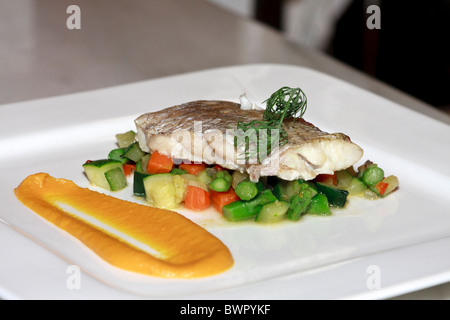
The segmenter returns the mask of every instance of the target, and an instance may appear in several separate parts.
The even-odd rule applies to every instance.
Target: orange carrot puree
[[[206,230],[176,212],[151,207],[123,200],[84,188],[77,186],[74,182],[64,179],[57,179],[45,173],[37,173],[26,178],[15,190],[16,197],[25,205],[47,220],[77,238],[104,260],[117,267],[130,271],[158,277],[171,278],[196,278],[214,275],[225,271],[233,266],[233,259],[229,250],[221,241]],[[163,258],[152,255],[126,242],[110,232],[101,229],[62,209],[57,203],[64,203],[149,246],[161,253]]]

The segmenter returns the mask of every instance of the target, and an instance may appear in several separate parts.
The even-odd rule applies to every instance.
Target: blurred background
[[[450,48],[449,44],[450,30],[450,0],[435,0],[431,1],[405,0],[386,1],[378,0],[208,0],[237,14],[257,20],[284,33],[289,40],[295,43],[325,52],[339,60],[440,109],[450,112]],[[369,5],[377,5],[380,9],[380,29],[367,29],[366,22],[371,15],[365,11]]]
[[[174,0],[167,1],[149,0],[18,0],[0,0],[0,103],[17,101],[92,89],[197,70],[242,63],[272,63],[303,64],[307,60],[314,69],[332,74],[342,74],[342,70],[331,71],[342,66],[327,58],[331,56],[343,63],[344,67],[350,66],[422,101],[439,109],[450,112],[450,71],[448,38],[450,34],[450,0],[419,1],[415,0]],[[82,7],[82,29],[75,31],[66,29],[67,7],[74,4]],[[380,7],[379,28],[369,29],[366,24],[371,15],[365,11],[372,5]],[[359,79],[348,79],[359,74],[346,72],[345,80],[354,84],[362,83]]]

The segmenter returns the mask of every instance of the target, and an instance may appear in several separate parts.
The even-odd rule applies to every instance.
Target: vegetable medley
[[[371,199],[379,199],[387,196],[398,188],[399,182],[396,176],[385,176],[383,169],[371,161],[367,161],[355,170],[353,167],[330,174],[321,174],[311,181],[296,180],[287,181],[274,177],[263,177],[257,183],[250,181],[248,174],[237,171],[232,172],[217,165],[208,165],[204,163],[184,163],[176,164],[173,159],[158,152],[148,153],[142,151],[135,139],[135,131],[130,131],[116,135],[118,148],[111,150],[106,159],[84,162],[83,167],[87,177],[92,184],[113,191],[121,190],[128,186],[127,177],[133,176],[133,195],[144,198],[152,206],[168,209],[174,209],[182,205],[186,208],[195,211],[201,211],[213,207],[229,221],[239,221],[252,219],[259,223],[271,223],[285,219],[297,221],[305,214],[320,215],[331,215],[331,208],[335,207],[344,208],[350,196],[361,196]]]

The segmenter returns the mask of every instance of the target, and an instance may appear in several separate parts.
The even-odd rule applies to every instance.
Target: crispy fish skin
[[[260,176],[277,176],[286,180],[302,179],[311,180],[319,174],[330,174],[337,170],[346,169],[361,159],[363,151],[359,146],[352,142],[348,136],[342,133],[327,133],[302,119],[288,120],[282,124],[288,135],[288,143],[275,152],[260,163],[246,163],[242,159],[243,150],[235,147],[234,142],[234,134],[238,121],[249,122],[253,120],[262,120],[263,110],[242,110],[239,104],[227,101],[213,101],[199,100],[167,108],[159,111],[143,114],[135,120],[137,132],[137,139],[142,149],[147,152],[158,151],[171,157],[185,160],[203,162],[210,164],[219,164],[229,169],[249,172],[251,180],[257,181]]]

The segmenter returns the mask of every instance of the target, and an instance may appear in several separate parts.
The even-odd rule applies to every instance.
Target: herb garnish
[[[280,147],[288,143],[288,134],[282,126],[284,119],[290,119],[294,120],[302,117],[306,110],[307,106],[307,99],[305,93],[299,88],[292,88],[284,86],[272,94],[269,99],[262,103],[266,103],[266,108],[264,112],[262,121],[253,120],[247,123],[242,121],[238,121],[237,126],[237,132],[235,136],[235,146],[239,145],[238,140],[242,143],[245,143],[245,159],[246,163],[252,161],[261,162],[266,157],[271,154],[273,148],[277,145]],[[256,152],[249,150],[252,144]]]

